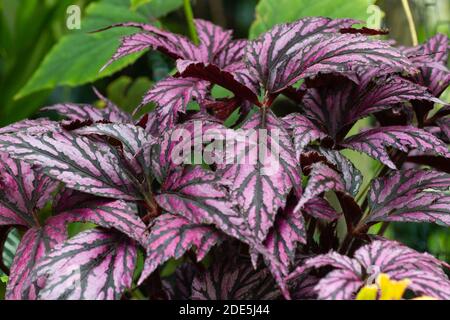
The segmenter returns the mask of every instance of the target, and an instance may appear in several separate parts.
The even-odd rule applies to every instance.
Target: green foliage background
[[[140,53],[117,61],[103,71],[99,72],[118,46],[120,37],[137,31],[130,29],[113,29],[98,33],[89,33],[116,23],[132,21],[150,23],[180,33],[188,34],[188,30],[183,9],[183,0],[0,0],[0,126],[38,115],[38,110],[43,106],[60,102],[92,103],[96,101],[90,86],[95,86],[123,109],[131,111],[138,105],[143,95],[153,83],[164,77],[173,70],[173,62],[155,52]],[[235,36],[254,38],[277,23],[290,22],[305,16],[347,17],[367,21],[370,17],[369,6],[376,4],[381,8],[383,16],[383,26],[390,28],[392,37],[401,45],[411,45],[411,39],[400,0],[197,0],[192,1],[195,17],[211,20],[217,24],[235,30]],[[450,261],[450,234],[448,229],[426,224],[391,224],[385,235],[402,241],[419,250],[426,250],[442,259]],[[426,6],[426,0],[410,0],[420,43],[439,31],[450,34],[450,4],[448,0],[435,0],[435,7]],[[378,162],[355,153],[347,153],[364,175],[366,184],[375,175]],[[81,7],[81,30],[68,30],[66,26],[67,7],[74,4]],[[9,234],[3,253],[4,259],[9,265],[20,238],[20,233],[15,230]],[[372,118],[365,118],[353,130],[373,124]],[[6,280],[0,273],[0,299],[3,294]],[[288,108],[288,101],[277,101],[276,109]],[[227,94],[219,88],[214,91],[219,97]],[[442,99],[448,101],[450,96],[448,91]],[[74,226],[73,233],[84,226]],[[173,269],[175,262],[163,272]]]

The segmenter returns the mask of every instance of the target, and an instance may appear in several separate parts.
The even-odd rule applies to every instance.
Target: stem
[[[190,0],[184,0],[184,10],[189,30],[189,32],[191,39],[195,45],[198,45],[199,43],[198,35],[195,27],[193,13],[192,8],[190,2]]]
[[[412,14],[409,4],[408,0],[402,0],[402,5],[405,12],[409,27],[410,31],[411,38],[412,40],[413,46],[417,46],[418,44],[418,39],[416,30]]]

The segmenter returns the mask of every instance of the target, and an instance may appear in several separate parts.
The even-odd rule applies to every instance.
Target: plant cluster
[[[450,83],[450,74],[447,68],[448,38],[440,33],[419,47],[395,48],[391,42],[371,38],[385,31],[354,27],[358,20],[311,17],[288,24],[278,25],[255,40],[234,40],[230,32],[201,19],[195,21],[199,45],[184,37],[145,24],[127,23],[112,27],[137,27],[139,32],[125,37],[110,62],[147,49],[157,50],[176,60],[176,72],[155,84],[144,97],[141,106],[151,103],[156,107],[136,120],[97,92],[105,106],[60,104],[43,109],[59,114],[63,118],[60,122],[42,118],[21,121],[0,129],[0,231],[5,236],[13,226],[24,234],[11,267],[1,266],[9,275],[6,295],[7,299],[117,299],[134,296],[137,291],[152,299],[350,299],[382,273],[394,280],[408,279],[408,288],[413,294],[450,299],[450,282],[443,269],[446,264],[426,253],[420,253],[399,243],[373,233],[371,228],[382,222],[384,227],[390,222],[422,222],[450,226],[449,164],[450,108],[438,98]],[[268,153],[252,164],[234,161],[215,164],[177,164],[172,159],[173,149],[211,129],[220,132],[256,129],[266,130],[266,145],[279,151],[279,158]],[[361,172],[341,153],[344,148],[364,153],[382,163],[378,176],[365,188]],[[295,112],[272,110],[273,103],[284,96],[297,106]],[[374,127],[354,134],[351,130],[359,120],[370,116],[375,122]],[[67,226],[73,222],[93,223],[85,230],[69,238]],[[211,92],[216,85],[232,92],[232,97],[214,98]],[[169,277],[161,277],[161,268],[169,262],[177,268]],[[237,147],[245,155],[251,151],[251,141],[246,140]],[[174,138],[173,131],[185,129],[191,136]],[[270,175],[263,171],[275,161],[278,169]],[[198,111],[187,107],[193,100],[199,105]],[[205,142],[200,148],[208,147],[216,141]],[[445,104],[438,111],[434,104]]]

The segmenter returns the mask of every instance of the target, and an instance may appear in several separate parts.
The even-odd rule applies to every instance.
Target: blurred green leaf
[[[85,33],[96,30],[115,23],[131,21],[140,22],[146,22],[146,18],[141,13],[129,11],[128,0],[105,0],[91,4],[86,10],[86,18],[82,20],[82,30],[72,32],[61,39],[52,49],[46,57],[39,68],[17,96],[22,97],[37,91],[54,87],[60,85],[74,86],[91,82],[114,73],[136,60],[143,53],[137,53],[117,61],[101,72],[98,71],[111,57],[120,43],[120,38],[136,31],[129,28],[114,29],[92,34]]]
[[[140,77],[136,79],[133,79],[127,76],[121,76],[113,82],[107,87],[107,94],[110,99],[120,107],[124,110],[128,112],[132,112],[141,102],[144,95],[149,89],[151,87],[152,83],[148,78],[144,77]]]
[[[162,17],[175,10],[182,6],[184,0],[132,0],[132,2],[140,1],[141,2],[147,2],[142,4],[139,8],[141,12],[150,18],[157,18]]]
[[[334,18],[352,18],[366,21],[368,17],[367,11],[369,6],[377,0],[320,0],[322,1],[314,0],[260,0],[256,8],[256,18],[250,29],[250,38],[254,38],[264,32],[269,30],[275,25],[281,23],[292,22],[303,17],[312,16],[322,16]]]
[[[147,4],[153,1],[154,0],[131,0],[131,6],[132,10],[135,10],[139,7],[145,4]]]

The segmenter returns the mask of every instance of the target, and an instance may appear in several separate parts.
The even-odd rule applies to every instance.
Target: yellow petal
[[[439,299],[429,296],[421,296],[417,297],[410,300],[437,300]]]
[[[409,279],[405,279],[398,281],[394,280],[390,280],[389,275],[381,273],[377,278],[376,281],[381,291],[380,296],[380,300],[400,300],[403,296],[406,289],[411,282]]]
[[[378,288],[376,285],[372,284],[373,285],[367,285],[362,288],[361,289],[358,293],[356,297],[356,300],[376,300],[377,296]]]

